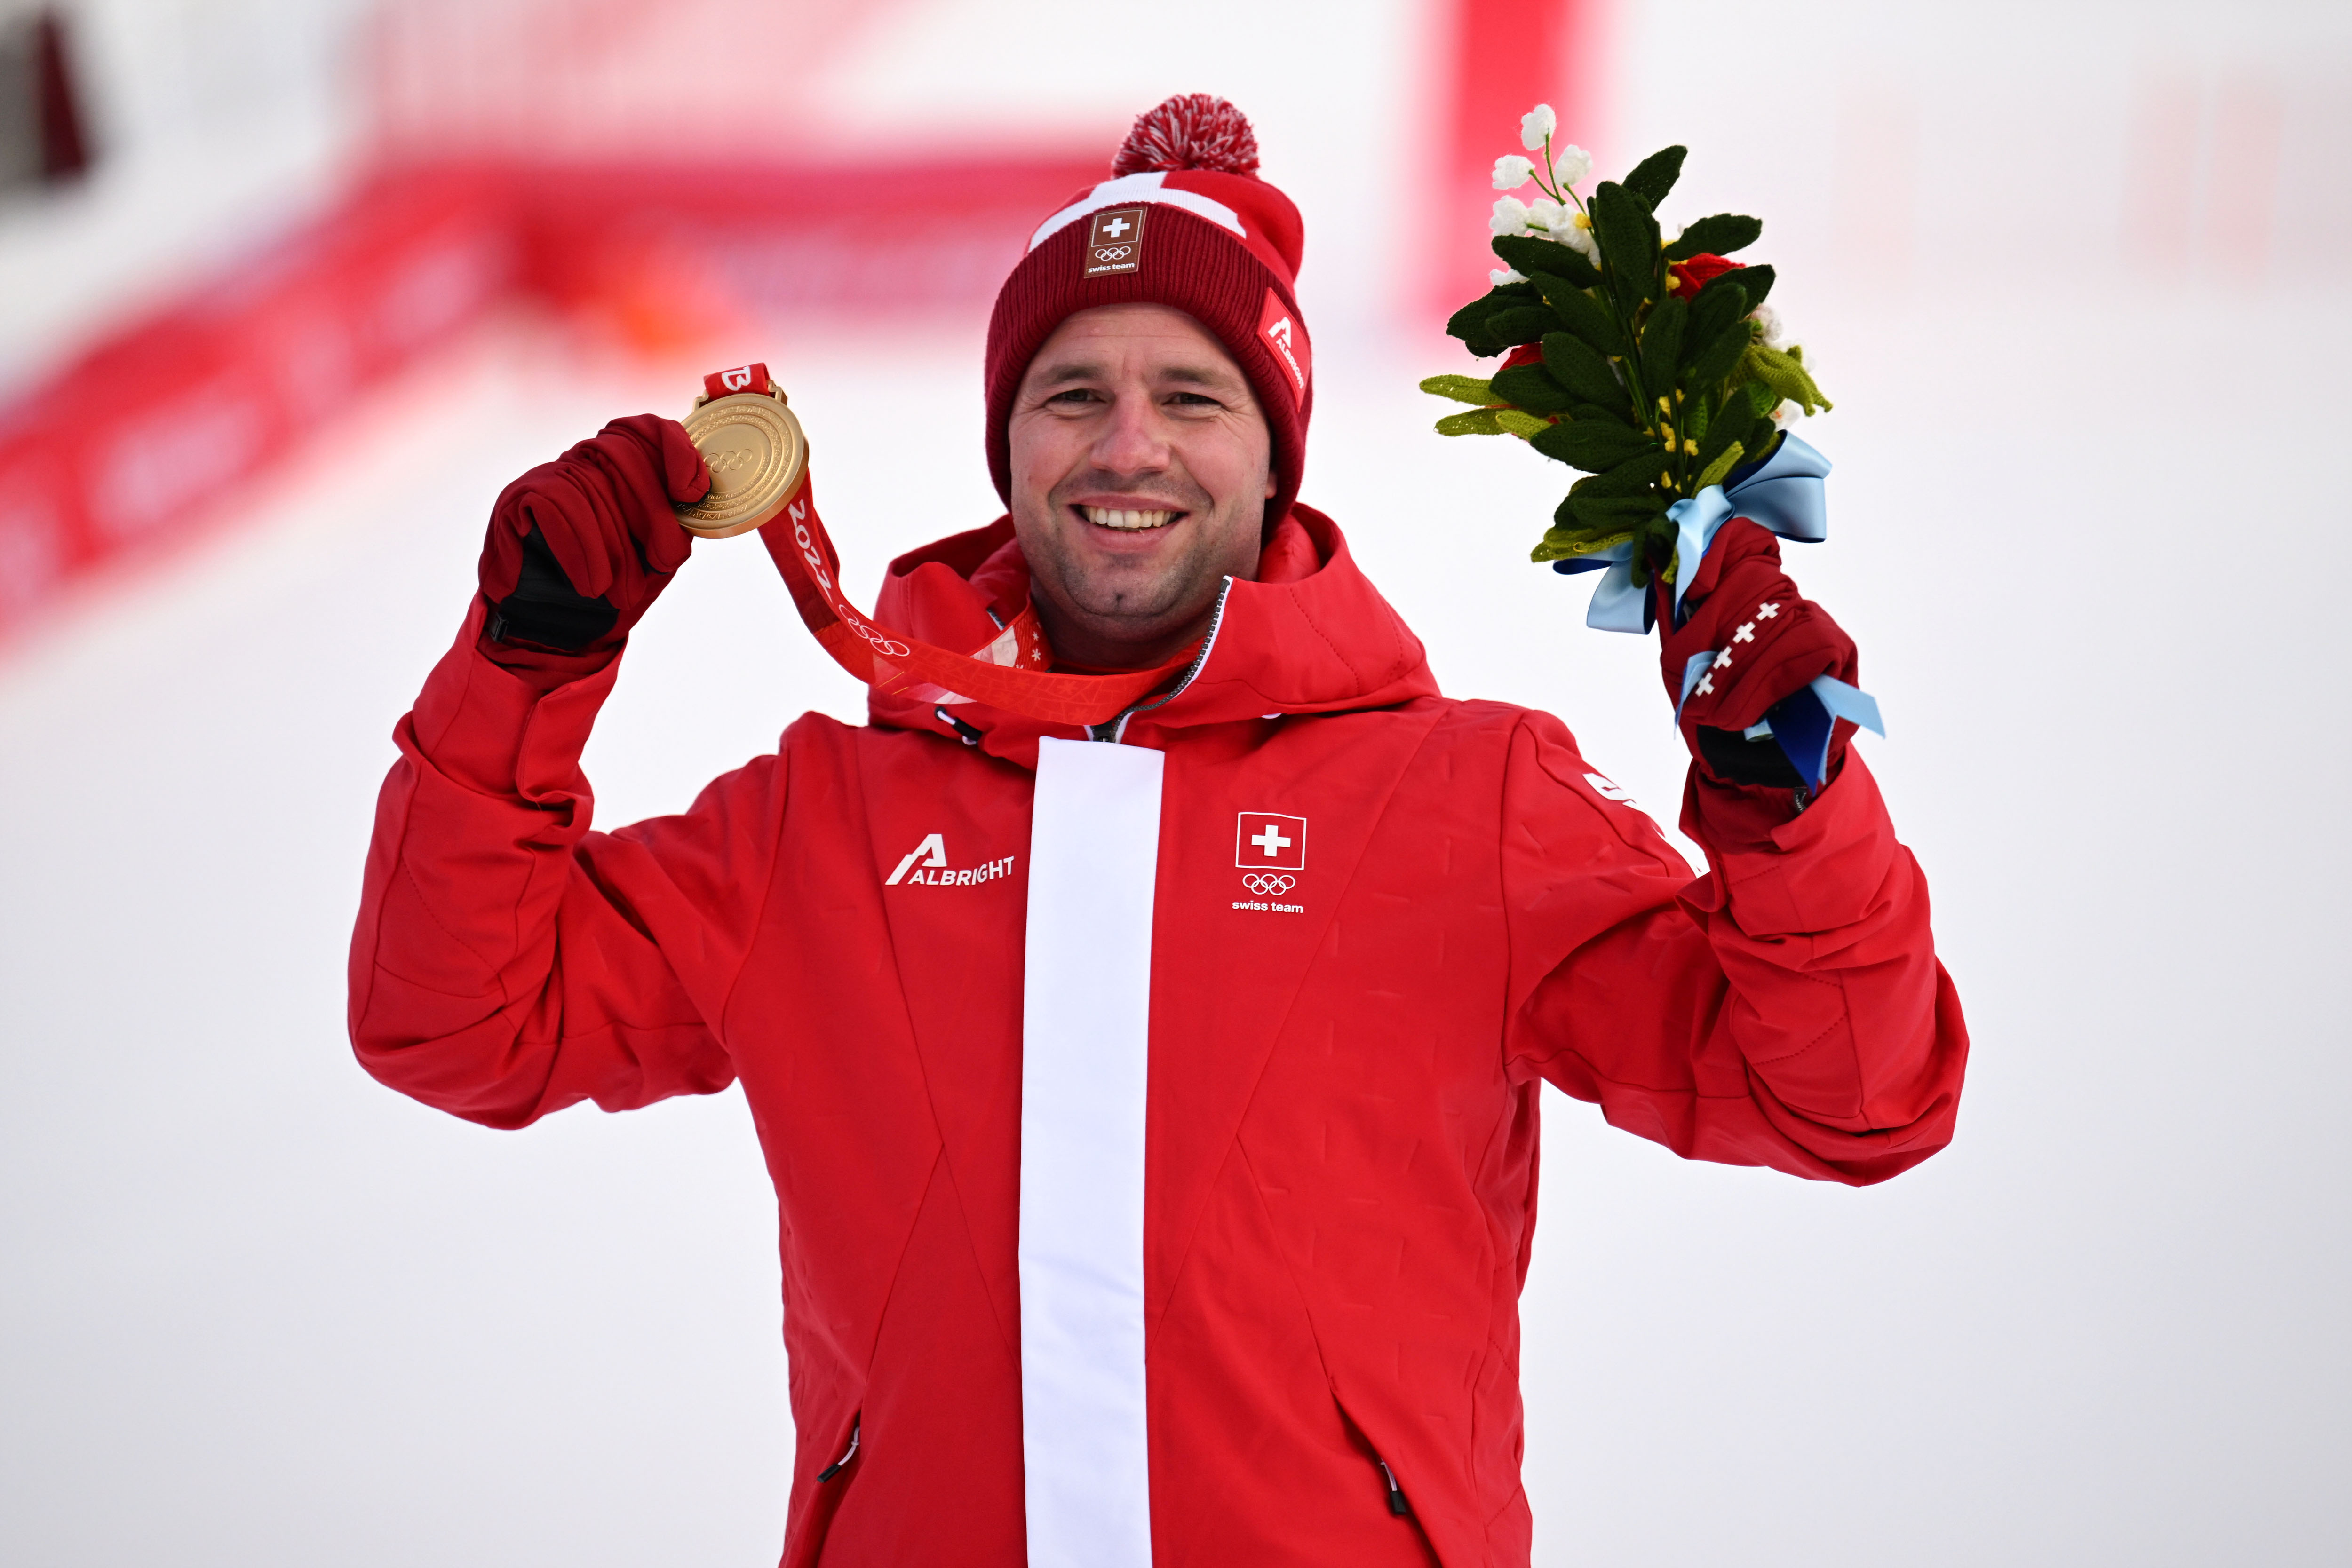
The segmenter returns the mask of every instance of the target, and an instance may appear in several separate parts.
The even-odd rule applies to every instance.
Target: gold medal
[[[711,470],[712,486],[704,500],[674,507],[679,525],[699,537],[723,538],[756,529],[775,517],[801,486],[807,466],[809,444],[781,389],[699,398],[682,423]]]

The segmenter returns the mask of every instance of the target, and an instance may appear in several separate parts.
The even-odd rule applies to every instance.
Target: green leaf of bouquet
[[[1758,342],[1747,348],[1741,365],[1747,378],[1769,389],[1780,398],[1798,402],[1808,414],[1832,406],[1799,358]]]
[[[1591,293],[1558,278],[1538,277],[1535,280],[1562,324],[1604,356],[1621,356],[1627,350],[1623,333],[1605,305]]]
[[[1631,530],[1621,528],[1612,533],[1599,534],[1579,526],[1554,526],[1530,553],[1530,559],[1538,563],[1580,557],[1599,553],[1631,537]],[[1561,507],[1564,513],[1568,504],[1564,502]]]
[[[1637,585],[1647,587],[1649,579],[1648,562],[1654,559],[1665,560],[1664,580],[1672,582],[1676,565],[1673,559],[1677,529],[1663,512],[1646,521],[1637,533],[1634,543],[1633,577]]]
[[[1552,421],[1516,408],[1503,408],[1496,411],[1496,423],[1503,432],[1524,438],[1530,438],[1551,426]]]
[[[1638,196],[1615,183],[1604,182],[1598,187],[1591,205],[1595,231],[1622,315],[1631,319],[1643,300],[1657,296],[1656,276],[1661,263],[1658,226],[1650,210]]]
[[[1713,408],[1712,400],[1703,394],[1692,399],[1683,410],[1684,430],[1686,436],[1693,440],[1704,442],[1709,431]]]
[[[1601,353],[1573,332],[1547,332],[1541,340],[1545,364],[1551,376],[1580,402],[1605,408],[1627,406],[1627,393]]]
[[[1644,451],[1608,470],[1580,479],[1571,486],[1570,495],[1596,498],[1637,497],[1653,492],[1661,483],[1667,471],[1667,459],[1662,451]]]
[[[1600,473],[1636,457],[1645,451],[1660,451],[1653,438],[1611,421],[1573,420],[1554,425],[1530,438],[1537,451],[1590,473]]]
[[[1729,256],[1755,243],[1761,234],[1761,221],[1751,216],[1718,213],[1699,219],[1685,227],[1680,236],[1666,247],[1664,254],[1670,261],[1682,261],[1701,254]]]
[[[1706,341],[1685,368],[1681,378],[1684,387],[1702,392],[1720,385],[1738,368],[1746,351],[1753,340],[1753,333],[1747,320],[1738,318],[1717,332],[1711,341]],[[1696,322],[1686,339],[1696,333]]]
[[[1631,415],[1627,402],[1622,399],[1616,404],[1608,406],[1588,403],[1579,403],[1570,411],[1569,417],[1574,420],[1612,424],[1622,429],[1632,431],[1641,431],[1641,423]]]
[[[1434,423],[1435,433],[1444,436],[1507,434],[1496,419],[1501,411],[1491,408],[1481,408],[1443,416]]]
[[[1524,235],[1496,236],[1489,243],[1495,254],[1507,265],[1530,277],[1540,272],[1565,277],[1579,287],[1591,287],[1600,283],[1599,274],[1580,254],[1559,242]]]
[[[1483,334],[1487,340],[1511,346],[1532,343],[1557,325],[1556,316],[1548,307],[1538,304],[1514,307],[1497,312],[1484,324]]]
[[[1501,311],[1514,307],[1532,305],[1540,298],[1532,285],[1525,282],[1501,286],[1456,310],[1447,322],[1446,332],[1468,342],[1480,336],[1481,326]]]
[[[1715,458],[1703,468],[1693,483],[1694,494],[1722,482],[1724,477],[1738,462],[1745,449],[1741,443],[1733,442],[1718,453]]]
[[[1622,183],[1628,191],[1641,198],[1653,212],[1660,205],[1677,182],[1687,151],[1683,145],[1674,145],[1664,149],[1645,159],[1626,175]]]
[[[1419,389],[1424,392],[1458,402],[1479,405],[1488,404],[1496,401],[1489,381],[1456,374],[1441,374],[1425,378],[1418,383]]]
[[[1726,329],[1738,322],[1748,314],[1747,293],[1737,280],[1739,273],[1726,273],[1707,282],[1688,300],[1689,322],[1685,335],[1685,359],[1694,360],[1715,341]]]
[[[1445,329],[1448,334],[1466,341],[1478,335],[1486,321],[1501,308],[1495,295],[1490,294],[1460,308],[1447,320]]]
[[[1712,467],[1717,458],[1727,449],[1738,447],[1752,427],[1754,414],[1744,394],[1737,394],[1708,421],[1703,434],[1694,428],[1693,438],[1700,442],[1697,461],[1702,474]]]
[[[1746,298],[1748,313],[1751,313],[1765,302],[1774,285],[1777,275],[1770,264],[1756,264],[1741,267],[1736,274],[1728,273],[1719,276],[1716,282],[1736,277]]]
[[[1542,364],[1525,364],[1500,371],[1492,380],[1496,397],[1535,414],[1551,414],[1566,413],[1577,399]]]
[[[1675,386],[1689,308],[1684,298],[1670,295],[1657,301],[1641,332],[1641,365],[1643,384],[1656,392]]]
[[[1664,514],[1664,503],[1655,497],[1571,497],[1566,504],[1574,524],[1574,531],[1586,537],[1611,541],[1640,535],[1640,531]]]

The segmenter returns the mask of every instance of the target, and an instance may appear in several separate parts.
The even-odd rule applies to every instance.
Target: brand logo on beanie
[[[1311,374],[1311,350],[1306,332],[1275,290],[1267,288],[1258,330],[1289,376],[1294,403],[1302,402]]]
[[[1139,271],[1146,210],[1139,206],[1102,211],[1092,215],[1082,276],[1088,277]]]

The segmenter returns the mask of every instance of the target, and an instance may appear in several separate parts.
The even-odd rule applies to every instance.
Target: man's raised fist
[[[688,556],[693,538],[677,523],[672,505],[701,499],[712,482],[703,459],[679,423],[651,414],[618,419],[556,460],[532,468],[504,489],[494,507],[479,568],[481,591],[495,611],[486,631],[491,640],[570,653],[616,648]]]
[[[1853,642],[1820,606],[1803,598],[1781,569],[1778,539],[1756,522],[1737,517],[1723,525],[1683,597],[1688,622],[1662,637],[1662,673],[1669,698],[1680,702],[1679,726],[1693,754],[1711,776],[1734,784],[1795,786],[1804,781],[1773,739],[1747,741],[1741,733],[1764,719],[1769,709],[1824,674],[1851,684],[1858,678],[1858,654]],[[1822,783],[1835,776],[1852,726],[1841,724],[1834,731]],[[1694,669],[1701,654],[1707,655],[1704,668]]]

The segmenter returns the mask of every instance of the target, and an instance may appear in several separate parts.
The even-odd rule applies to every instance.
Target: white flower
[[[1557,128],[1557,117],[1549,104],[1539,104],[1522,118],[1522,143],[1527,152],[1539,152]]]
[[[1770,417],[1777,423],[1785,424],[1791,420],[1805,416],[1804,404],[1796,401],[1784,399],[1771,413]]]
[[[1527,225],[1529,212],[1526,205],[1514,197],[1506,195],[1496,199],[1490,220],[1490,233],[1496,235],[1522,234]]]
[[[1589,175],[1591,166],[1591,153],[1571,144],[1559,150],[1555,160],[1556,183],[1563,189],[1577,184]]]
[[[1570,222],[1555,236],[1559,242],[1579,252],[1596,267],[1601,265],[1601,256],[1597,241],[1590,226],[1589,217],[1581,212],[1571,214]]]
[[[1769,305],[1760,305],[1751,313],[1750,318],[1759,330],[1760,340],[1765,346],[1777,350],[1785,348],[1782,324]]]
[[[1565,221],[1566,214],[1560,204],[1548,197],[1540,197],[1528,204],[1527,223],[1529,227],[1556,232]]]
[[[1514,269],[1506,267],[1489,270],[1490,284],[1496,287],[1528,281],[1527,277]]]
[[[1492,179],[1494,188],[1499,191],[1515,191],[1525,185],[1532,176],[1534,165],[1528,158],[1517,155],[1507,155],[1497,159],[1494,166]]]

